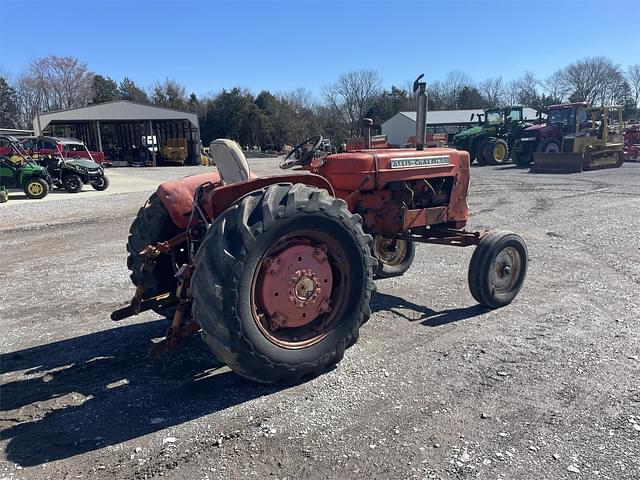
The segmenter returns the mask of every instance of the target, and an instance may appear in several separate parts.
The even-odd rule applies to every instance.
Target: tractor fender
[[[213,189],[206,193],[203,202],[206,213],[211,218],[215,218],[236,202],[241,198],[250,193],[273,184],[301,184],[325,190],[331,195],[335,196],[334,189],[328,180],[320,175],[309,173],[263,177],[258,178],[254,177],[248,181],[221,186]]]
[[[249,181],[223,185],[217,172],[196,175],[173,181],[165,182],[158,187],[157,194],[170,216],[173,223],[181,229],[186,229],[193,206],[193,199],[196,190],[200,185],[209,182],[216,187],[204,192],[202,204],[208,217],[213,219],[240,198],[249,193],[269,185],[279,183],[301,183],[323,189],[334,195],[334,191],[330,183],[323,177],[311,173],[257,178],[255,174],[251,173]]]
[[[215,184],[220,184],[220,176],[216,171],[207,173],[195,175],[172,181],[165,182],[160,185],[157,190],[157,194],[165,208],[169,214],[174,224],[181,229],[187,229],[189,218],[193,205],[193,199],[196,189],[201,185],[208,182]]]

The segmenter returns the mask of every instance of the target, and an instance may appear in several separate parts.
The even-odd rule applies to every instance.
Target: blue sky
[[[364,68],[378,70],[385,86],[404,85],[424,71],[428,80],[442,79],[449,70],[460,69],[477,81],[500,75],[507,81],[529,70],[542,78],[572,61],[587,56],[605,55],[624,66],[640,62],[640,0],[594,0],[572,1],[530,0],[490,1],[486,0],[416,1],[286,1],[108,0],[0,0],[0,69],[16,75],[33,59],[47,54],[72,55],[86,61],[92,71],[120,80],[127,75],[144,88],[164,78],[174,78],[199,95],[235,86],[247,87],[257,93],[262,88],[277,92],[303,87],[315,94],[345,71]]]

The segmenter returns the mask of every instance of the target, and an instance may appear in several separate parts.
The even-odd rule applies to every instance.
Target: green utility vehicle
[[[68,159],[53,153],[39,159],[39,164],[45,167],[49,172],[52,178],[52,186],[56,188],[63,188],[70,193],[76,193],[82,190],[84,184],[90,184],[95,190],[102,191],[107,189],[109,185],[109,178],[105,175],[103,167],[92,160],[82,158]]]
[[[33,199],[42,199],[49,193],[52,180],[46,168],[39,165],[32,159],[20,145],[15,137],[0,135],[0,185],[8,189],[14,188],[23,190],[27,197]]]
[[[484,111],[484,115],[478,115],[480,121],[479,125],[470,128],[455,135],[453,141],[453,148],[468,151],[473,159],[475,158],[478,164],[500,165],[509,162],[509,153],[514,142],[522,130],[533,123],[524,120],[522,106],[511,106],[503,108],[488,109]]]

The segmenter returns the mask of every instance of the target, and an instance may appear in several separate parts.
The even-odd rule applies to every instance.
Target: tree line
[[[257,94],[242,88],[225,89],[214,95],[197,96],[172,78],[156,82],[149,88],[143,88],[128,76],[119,81],[91,71],[86,63],[74,57],[49,55],[32,61],[15,79],[0,73],[0,126],[10,128],[30,128],[35,114],[52,110],[80,107],[117,100],[127,100],[192,112],[199,116],[202,140],[206,145],[212,139],[222,137],[235,139],[242,145],[276,149],[299,141],[308,136],[320,133],[338,143],[360,134],[360,120],[364,117],[374,118],[374,125],[379,125],[400,111],[415,110],[411,85],[383,87],[382,80],[376,70],[361,70],[344,73],[334,82],[324,87],[317,98],[304,88],[286,92],[261,91]],[[475,82],[465,73],[458,70],[450,72],[442,79],[433,79],[428,84],[429,110],[437,110],[489,108],[517,104],[543,110],[549,105],[569,101],[587,101],[594,105],[623,105],[627,116],[638,116],[640,97],[640,63],[624,69],[606,57],[589,57],[574,62],[543,79],[528,71],[514,80],[506,81],[498,77]]]

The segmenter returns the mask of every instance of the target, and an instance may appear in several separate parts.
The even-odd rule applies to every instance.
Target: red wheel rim
[[[341,244],[325,232],[307,230],[293,233],[282,238],[271,248],[267,250],[260,260],[253,279],[251,296],[254,320],[261,332],[269,341],[283,348],[294,349],[306,348],[321,341],[336,328],[343,316],[348,298],[349,273],[348,258]]]

